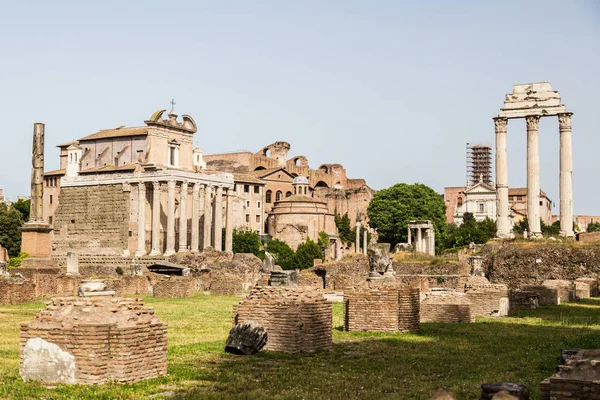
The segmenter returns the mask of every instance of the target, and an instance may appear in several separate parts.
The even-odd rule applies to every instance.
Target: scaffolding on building
[[[492,184],[492,149],[490,145],[484,144],[473,144],[467,143],[467,157],[466,155],[467,163],[467,187],[481,182],[491,186]]]

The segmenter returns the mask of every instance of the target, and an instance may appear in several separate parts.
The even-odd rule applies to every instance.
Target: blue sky
[[[208,153],[258,149],[276,140],[291,142],[291,155],[306,155],[313,169],[324,163],[342,163],[351,177],[364,179],[377,190],[399,182],[422,182],[441,192],[444,186],[458,186],[465,182],[465,143],[494,142],[493,119],[513,84],[547,80],[562,94],[563,102],[573,113],[574,213],[600,215],[600,191],[596,160],[600,149],[599,121],[600,97],[600,3],[596,1],[547,1],[353,1],[155,2],[151,1],[55,2],[39,1],[5,2],[0,18],[0,108],[3,119],[0,150],[0,187],[9,198],[29,194],[31,136],[34,122],[46,123],[46,170],[58,167],[58,144],[108,127],[141,125],[156,109],[167,108],[174,97],[178,113],[190,114],[200,126],[195,141]],[[553,200],[558,200],[558,121],[548,117],[540,122],[541,186]],[[509,186],[525,186],[525,121],[508,122]]]

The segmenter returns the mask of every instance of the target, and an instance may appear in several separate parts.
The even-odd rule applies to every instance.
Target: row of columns
[[[212,245],[218,251],[223,250],[222,241],[223,217],[222,213],[224,188],[220,186],[215,187],[195,182],[192,188],[192,201],[191,206],[192,218],[190,250],[195,253]],[[177,180],[169,180],[167,184],[167,202],[166,213],[167,217],[166,240],[164,255],[168,256],[180,252],[188,251],[188,203],[189,185],[188,181],[182,181],[180,186],[179,213],[179,221],[176,221],[175,209]],[[152,181],[151,223],[151,248],[150,255],[155,256],[163,254],[160,244],[161,230],[161,206],[160,197],[161,181]],[[145,182],[138,182],[138,238],[136,256],[146,255],[146,199],[147,188]],[[227,196],[225,230],[226,230],[225,251],[232,251],[232,237],[233,233],[231,203],[231,197],[225,192]],[[204,215],[203,231],[204,233],[201,244],[199,224]],[[177,222],[179,226],[179,240],[176,247],[175,226]]]
[[[560,235],[573,238],[572,181],[572,170],[571,119],[572,113],[563,113],[558,115],[560,138]],[[526,116],[527,132],[527,216],[531,237],[541,237],[540,214],[540,208],[539,204],[540,192],[539,138],[538,130],[539,125],[539,116]],[[494,117],[496,138],[496,184],[498,200],[497,215],[497,229],[499,237],[508,237],[512,234],[509,220],[508,175],[506,140],[508,119],[503,117]]]

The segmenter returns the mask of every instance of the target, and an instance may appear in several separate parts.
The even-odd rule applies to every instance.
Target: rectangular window
[[[255,194],[259,194],[260,192],[260,187],[257,185],[255,185],[254,188],[254,192]]]
[[[260,209],[261,207],[261,201],[258,201],[257,204],[257,208]]]
[[[484,204],[479,204],[479,213],[484,213]]]
[[[53,223],[53,216],[49,216],[49,224],[52,225]]]
[[[53,195],[50,195],[49,198],[49,203],[52,204],[53,204]]]
[[[540,200],[539,205],[542,206],[543,204],[542,200],[541,202]]]
[[[246,214],[246,222],[249,223],[250,221],[250,214]]]
[[[250,189],[248,188],[251,186],[247,185],[244,185],[244,193],[249,193]]]
[[[256,217],[256,222],[259,223],[261,222],[261,218],[260,214],[257,214]]]
[[[250,201],[246,201],[246,207],[249,208],[251,204],[251,202]]]

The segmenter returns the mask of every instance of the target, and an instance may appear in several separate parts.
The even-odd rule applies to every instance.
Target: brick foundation
[[[156,279],[149,279],[150,275],[145,276],[123,276],[116,279],[109,279],[105,280],[106,290],[110,290],[115,291],[116,296],[135,295],[140,295],[152,293],[152,280],[156,281]]]
[[[576,290],[576,294],[578,298],[598,297],[598,280],[593,278],[579,278],[575,280]]]
[[[540,400],[571,400],[576,399],[580,400],[595,399],[600,399],[600,350],[581,350],[572,358],[566,361],[566,365],[559,366],[557,373],[540,383]]]
[[[534,293],[538,297],[538,301],[540,306],[545,305],[556,305],[560,304],[560,300],[558,292],[556,288],[551,288],[546,286],[538,285],[526,285],[521,288],[522,291]]]
[[[464,293],[451,291],[435,291],[426,293],[426,298],[421,302],[420,319],[420,323],[429,322],[456,323],[457,322],[475,322],[475,316],[471,309],[471,302]]]
[[[0,278],[0,304],[18,304],[35,301],[35,285],[31,280],[15,278]]]
[[[539,297],[538,293],[531,291],[519,290],[515,290],[509,292],[509,309],[511,313],[518,310],[525,309],[537,309],[539,306]]]
[[[482,277],[476,281],[470,278],[465,288],[465,293],[471,304],[471,312],[475,317],[479,316],[483,317],[502,316],[508,315],[509,307],[508,290],[506,285],[498,284],[490,284],[486,278]]]
[[[561,302],[565,302],[574,301],[576,294],[576,290],[574,282],[567,280],[556,280],[547,280],[542,283],[542,285],[547,287],[556,289]]]
[[[54,298],[36,317],[33,322],[21,324],[21,368],[23,368],[23,360],[24,350],[29,339],[40,338],[55,345],[75,357],[75,383],[84,384],[97,384],[111,381],[129,383],[166,374],[167,324],[158,320],[151,308],[143,306],[142,300],[110,297],[81,298]]]
[[[197,291],[198,284],[196,278],[189,276],[170,276],[154,284],[153,289],[153,296],[161,298],[181,298],[190,296]]]
[[[294,287],[284,286],[272,287],[268,286],[253,289],[245,300],[234,306],[233,324],[254,321],[262,325],[268,333],[268,341],[264,349],[291,353],[308,352],[320,349],[327,349],[332,347],[332,304],[325,299],[321,291],[307,287]]]
[[[411,288],[410,286],[394,284],[383,285],[379,287],[371,287],[367,286],[348,288],[344,291],[344,327],[346,331],[395,332],[407,332],[420,329],[419,311],[420,307],[420,288]]]
[[[238,275],[228,274],[216,274],[212,276],[210,284],[210,290],[212,295],[220,295],[241,296],[243,292],[244,279]]]

